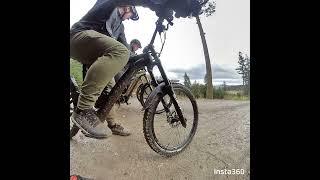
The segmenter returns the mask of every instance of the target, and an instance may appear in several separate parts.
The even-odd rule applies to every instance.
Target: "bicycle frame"
[[[136,89],[136,88],[139,83],[139,81],[143,82],[142,78],[144,77],[145,81],[148,82],[149,82],[148,77],[147,79],[146,74],[145,72],[142,74],[138,76],[140,77],[134,77],[132,81],[131,79],[132,83],[131,81],[130,85],[127,90],[124,94],[125,97],[130,97],[132,94],[134,89]]]
[[[129,85],[127,90],[122,94],[125,99],[125,101],[128,105],[128,101],[133,92],[133,91],[137,86],[139,82],[139,81],[143,82],[142,78],[143,76],[145,80],[148,84],[149,83],[149,79],[146,76],[145,70],[143,71],[145,72],[137,77],[134,77],[131,81],[130,85]],[[86,65],[82,65],[82,75],[84,81],[84,79],[86,74],[89,67]]]
[[[128,68],[115,85],[107,96],[102,96],[98,98],[102,98],[102,103],[100,107],[96,107],[98,108],[97,114],[101,119],[105,119],[107,114],[108,114],[113,106],[119,98],[124,90],[130,82],[132,78],[137,72],[137,71],[146,67],[149,74],[150,74],[152,86],[156,87],[159,85],[155,78],[152,70],[154,66],[157,66],[160,72],[161,76],[163,80],[162,85],[155,89],[154,92],[149,95],[149,99],[152,94],[156,94],[160,93],[169,95],[173,103],[180,120],[183,127],[186,127],[186,122],[181,110],[179,106],[173,90],[165,72],[162,65],[160,60],[155,50],[153,45],[157,32],[162,32],[166,28],[162,24],[165,19],[160,17],[156,23],[156,28],[154,32],[151,40],[148,46],[144,49],[142,54],[135,56],[131,57],[128,62],[129,66]],[[163,99],[161,101],[164,108],[167,113],[171,112],[168,107],[167,108]],[[173,25],[171,24],[173,23],[167,20],[169,24]],[[148,109],[147,105],[144,109]]]

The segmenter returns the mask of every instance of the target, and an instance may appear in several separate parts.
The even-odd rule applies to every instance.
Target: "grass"
[[[249,96],[242,95],[239,93],[235,94],[231,93],[225,93],[224,98],[222,99],[229,100],[244,100],[242,101],[246,100],[250,100]]]
[[[82,64],[75,60],[71,59],[70,60],[70,72],[71,74],[75,79],[79,86],[80,85],[81,85],[83,81],[82,78]]]

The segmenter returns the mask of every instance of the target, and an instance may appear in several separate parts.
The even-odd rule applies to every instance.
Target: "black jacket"
[[[114,1],[116,0],[97,0],[97,1],[93,7],[89,10],[85,16],[84,16],[77,22],[72,26],[70,32],[70,36],[72,36],[77,33],[86,30],[94,30],[103,34],[110,36],[107,32],[105,28],[105,24],[107,20],[108,19],[115,8],[116,7]]]

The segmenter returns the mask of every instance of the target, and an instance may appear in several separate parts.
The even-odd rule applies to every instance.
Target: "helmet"
[[[138,44],[139,48],[141,48],[141,44],[139,40],[137,39],[133,39],[130,43],[130,45],[135,44],[133,43]]]
[[[139,18],[138,12],[137,11],[135,7],[136,6],[131,6],[131,11],[133,14],[131,18],[130,19],[134,21],[137,21]]]

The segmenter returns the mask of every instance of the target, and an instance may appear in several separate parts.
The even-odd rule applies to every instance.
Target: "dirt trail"
[[[79,132],[70,143],[70,174],[78,174],[99,180],[130,179],[157,179],[161,180],[192,179],[249,179],[250,159],[250,112],[250,101],[214,100],[207,100],[201,99],[197,101],[199,108],[199,125],[195,137],[187,149],[179,155],[169,158],[161,157],[151,149],[145,141],[142,129],[142,124],[143,112],[140,111],[141,107],[136,99],[130,99],[131,105],[122,105],[118,110],[117,120],[131,131],[132,135],[127,137],[113,136],[104,140],[98,140],[87,138]],[[244,169],[244,175],[223,175],[214,173],[214,169],[218,170],[225,169],[229,170],[236,169]]]

